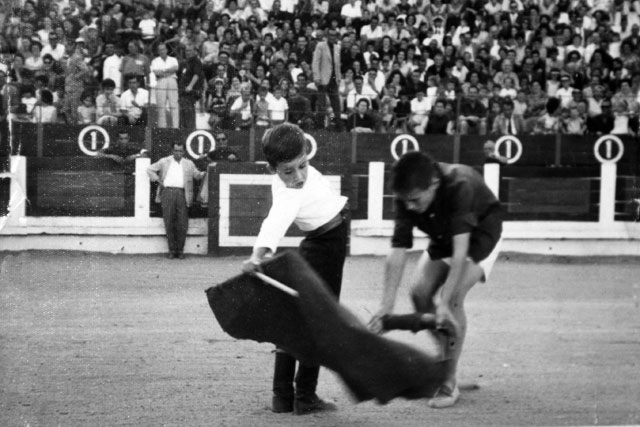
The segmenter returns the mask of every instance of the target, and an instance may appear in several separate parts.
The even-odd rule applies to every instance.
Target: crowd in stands
[[[0,7],[0,81],[3,119],[43,123],[144,125],[177,128],[246,129],[291,121],[307,129],[331,128],[338,131],[458,134],[637,134],[638,128],[640,77],[640,0],[121,0],[4,0]],[[328,70],[328,83],[321,78],[318,63],[328,59],[336,68]]]

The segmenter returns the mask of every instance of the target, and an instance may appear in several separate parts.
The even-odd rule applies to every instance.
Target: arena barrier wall
[[[441,161],[466,163],[478,169],[503,203],[507,214],[504,249],[522,252],[588,254],[640,254],[640,230],[638,222],[640,165],[637,140],[631,137],[603,136],[572,137],[555,135],[491,137],[434,135],[355,134],[312,131],[308,136],[313,165],[326,174],[338,189],[350,198],[352,213],[351,254],[381,254],[387,252],[392,228],[392,195],[386,190],[389,168],[395,158],[408,150],[417,149],[428,152]],[[59,249],[135,253],[158,253],[166,250],[162,220],[145,170],[150,163],[169,154],[173,141],[186,141],[188,155],[205,168],[201,156],[216,148],[215,138],[207,131],[188,132],[174,129],[127,128],[135,145],[151,155],[122,167],[108,159],[96,159],[94,153],[118,135],[118,128],[21,125],[14,129],[13,157],[0,159],[7,176],[0,178],[0,213],[4,214],[4,228],[0,229],[0,250]],[[227,132],[228,146],[237,152],[242,162],[208,164],[207,188],[201,193],[208,203],[199,202],[191,210],[186,252],[217,255],[248,252],[270,205],[270,177],[259,147],[263,131],[254,129],[246,132]],[[485,163],[484,144],[489,139],[496,141],[496,153],[508,159],[508,164]],[[302,236],[292,226],[282,246],[296,246]],[[416,249],[424,248],[426,240],[417,232]],[[25,203],[15,204],[21,189],[26,195]]]

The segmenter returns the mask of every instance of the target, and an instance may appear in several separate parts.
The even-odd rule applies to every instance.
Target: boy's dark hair
[[[428,154],[418,151],[412,151],[403,155],[400,159],[396,161],[392,167],[391,172],[390,188],[392,192],[401,194],[410,192],[416,189],[425,190],[430,187],[434,178],[439,174],[435,161]]]
[[[262,139],[262,149],[267,161],[271,167],[275,169],[280,163],[292,161],[306,151],[306,139],[304,133],[301,128],[296,125],[289,123],[283,123],[274,127],[266,131]]]

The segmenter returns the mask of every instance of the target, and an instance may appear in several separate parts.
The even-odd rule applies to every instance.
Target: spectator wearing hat
[[[165,43],[158,43],[157,48],[158,56],[151,61],[150,70],[154,75],[156,80],[156,84],[154,89],[158,115],[158,127],[163,128],[168,127],[177,129],[180,125],[180,112],[178,88],[177,75],[179,68],[178,60],[174,57],[168,55],[168,50]],[[167,112],[169,113],[170,120],[167,124]]]

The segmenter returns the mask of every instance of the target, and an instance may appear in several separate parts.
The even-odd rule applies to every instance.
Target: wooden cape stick
[[[264,274],[259,272],[255,272],[254,274],[263,281],[268,284],[294,297],[298,297],[299,293],[295,290],[268,276]]]

